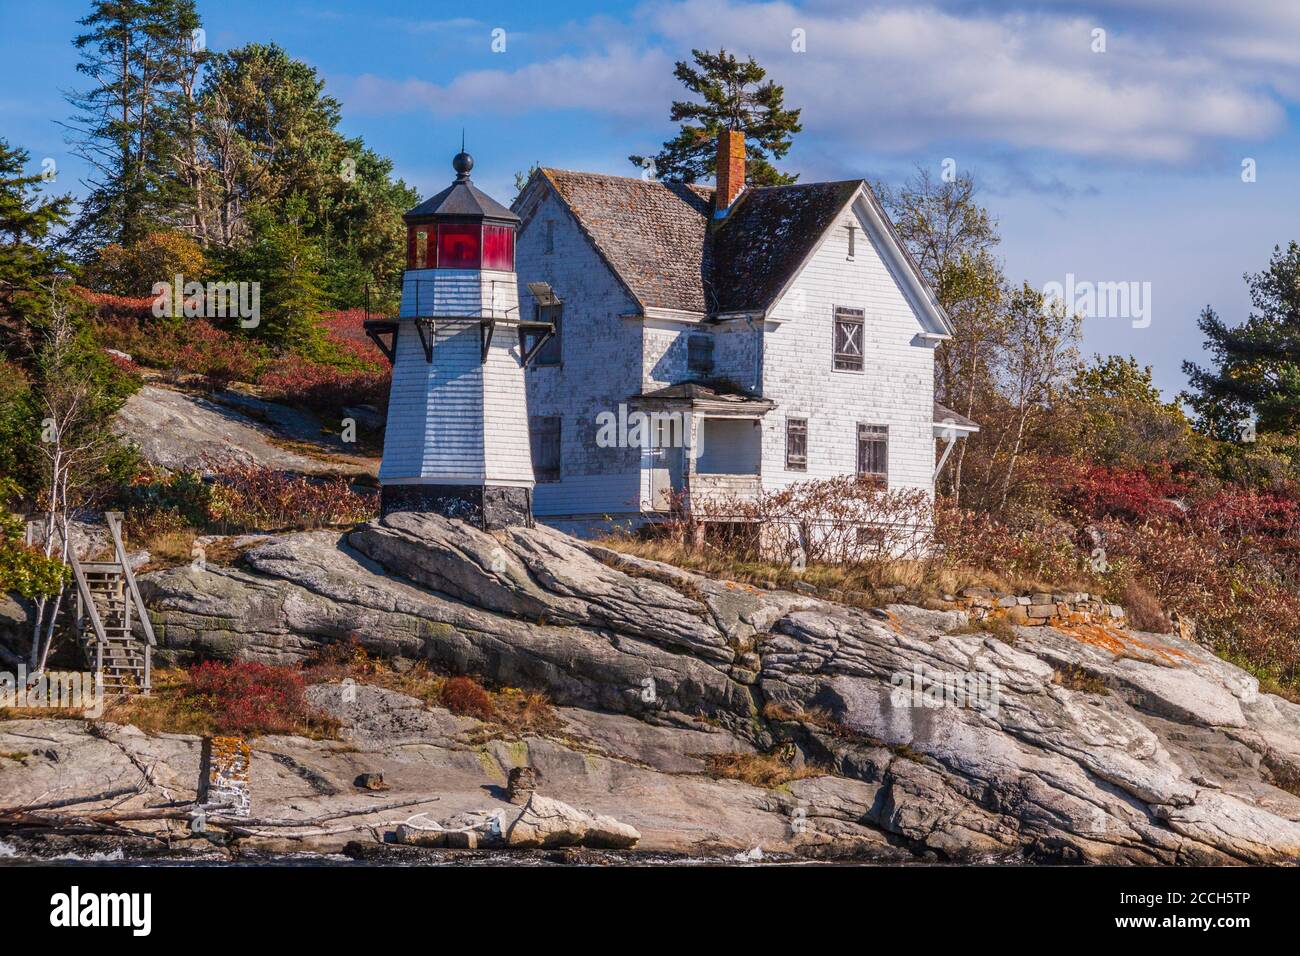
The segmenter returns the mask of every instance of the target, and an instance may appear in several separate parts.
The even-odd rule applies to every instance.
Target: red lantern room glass
[[[475,269],[513,271],[516,215],[471,185],[469,174],[473,160],[463,152],[452,161],[457,173],[456,182],[437,196],[408,213],[408,269]]]

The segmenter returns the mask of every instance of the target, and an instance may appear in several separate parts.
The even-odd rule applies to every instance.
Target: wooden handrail
[[[105,516],[114,542],[116,553],[132,598],[136,606],[140,622],[150,646],[156,646],[156,640],[148,614],[128,560],[120,532],[120,522],[123,516],[119,513],[106,512]]]

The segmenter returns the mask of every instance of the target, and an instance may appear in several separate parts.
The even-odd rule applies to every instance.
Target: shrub
[[[241,661],[228,663],[206,662],[189,670],[189,696],[195,698],[212,717],[215,732],[244,735],[301,733],[305,729],[327,728],[330,722],[311,709],[304,698],[305,680],[298,670],[252,662]]]
[[[1155,633],[1168,633],[1172,627],[1157,598],[1150,591],[1135,580],[1129,579],[1125,585],[1120,601],[1126,612],[1129,624],[1138,630]]]
[[[374,517],[378,509],[378,495],[372,491],[355,491],[341,478],[313,478],[291,475],[255,464],[221,466],[213,469],[207,509],[208,523],[225,533],[313,528],[353,524]]]
[[[490,695],[481,685],[470,677],[458,676],[449,679],[443,684],[440,695],[441,704],[454,714],[472,717],[485,721],[492,721],[496,715]]]

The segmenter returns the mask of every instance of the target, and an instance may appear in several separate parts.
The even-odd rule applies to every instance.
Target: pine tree
[[[784,89],[771,81],[763,82],[767,72],[751,57],[744,61],[722,49],[717,54],[693,49],[694,67],[683,61],[676,62],[674,75],[703,102],[673,101],[670,120],[682,123],[678,135],[664,143],[660,152],[651,159],[634,154],[628,158],[634,165],[652,170],[658,178],[671,181],[693,182],[716,174],[716,139],[725,128],[744,132],[746,137],[746,182],[755,185],[780,185],[794,183],[798,176],[779,172],[771,162],[784,157],[791,146],[791,137],[802,130],[799,109],[784,109]]]
[[[71,203],[71,196],[42,197],[39,190],[43,179],[39,173],[29,174],[24,171],[30,157],[26,151],[11,146],[0,137],[0,313],[14,294],[32,290],[36,281],[46,277],[60,262],[51,245],[52,234],[65,224]]]
[[[275,216],[265,207],[256,207],[250,214],[251,241],[232,257],[230,272],[241,280],[260,283],[260,320],[252,333],[273,345],[311,357],[323,356],[324,336],[318,320],[327,303],[321,271],[322,257],[318,243],[310,234],[314,219],[303,196],[294,194],[286,201],[282,216]]]
[[[200,23],[192,0],[96,0],[89,15],[77,21],[88,30],[73,41],[82,58],[76,69],[93,84],[67,97],[77,114],[67,125],[76,153],[92,167],[89,188],[74,235],[75,246],[83,252],[114,241],[127,247],[161,225],[172,224],[179,201],[175,151],[182,118],[178,115],[176,96],[185,60],[184,50],[192,44],[191,32]]]
[[[1261,432],[1300,433],[1300,244],[1293,240],[1284,251],[1277,246],[1266,270],[1246,277],[1253,308],[1247,320],[1240,326],[1228,327],[1208,305],[1197,322],[1214,362],[1214,368],[1204,368],[1190,361],[1182,364],[1194,391],[1186,398],[1197,414],[1200,429],[1216,437],[1232,440],[1255,430]]]

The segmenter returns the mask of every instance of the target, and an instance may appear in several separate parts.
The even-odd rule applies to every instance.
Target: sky
[[[644,2],[492,3],[200,0],[208,47],[217,51],[272,40],[317,69],[343,107],[342,129],[395,161],[396,173],[427,196],[449,184],[462,130],[475,161],[475,182],[505,203],[513,196],[514,173],[534,164],[635,176],[628,154],[652,154],[673,131],[668,105],[685,92],[672,76],[673,64],[698,47],[754,56],[786,90],[786,106],[802,108],[803,131],[780,166],[805,182],[857,178],[897,185],[918,169],[970,171],[1003,236],[998,251],[1010,279],[1082,297],[1094,283],[1125,283],[1128,309],[1094,308],[1083,325],[1086,353],[1134,355],[1170,397],[1185,385],[1181,360],[1204,359],[1195,318],[1207,303],[1232,324],[1246,319],[1250,306],[1243,274],[1264,269],[1274,246],[1300,236],[1300,0],[1042,0],[1038,2],[743,2],[739,0],[648,0]],[[0,135],[59,171],[51,190],[80,193],[84,169],[65,143],[66,92],[81,85],[73,40],[88,0],[0,0]]]

